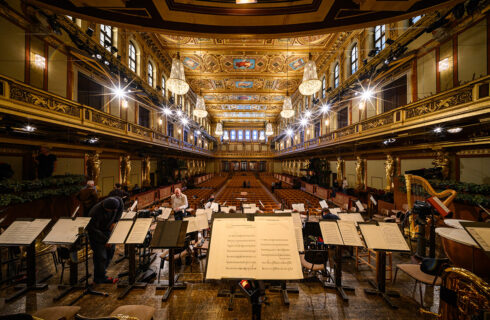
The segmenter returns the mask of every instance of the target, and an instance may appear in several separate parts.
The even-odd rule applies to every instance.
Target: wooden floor
[[[269,304],[262,307],[262,319],[420,319],[424,318],[418,313],[419,306],[411,296],[414,282],[404,274],[399,273],[396,285],[389,285],[390,289],[400,290],[401,298],[393,299],[398,306],[398,310],[392,309],[379,297],[365,295],[363,288],[370,288],[367,280],[374,278],[374,273],[367,269],[356,272],[353,258],[346,257],[344,265],[344,283],[356,288],[355,293],[349,293],[350,302],[345,304],[335,291],[323,288],[320,282],[298,282],[299,294],[289,294],[291,305],[288,307],[283,304],[279,293],[266,291]],[[155,319],[251,319],[251,306],[247,299],[236,299],[233,311],[227,311],[228,299],[217,297],[218,289],[226,288],[226,284],[219,282],[202,282],[206,259],[202,259],[191,266],[184,266],[177,268],[182,280],[188,283],[187,290],[175,291],[167,302],[161,302],[163,291],[155,291],[155,285],[151,284],[145,289],[135,289],[122,300],[117,300],[117,295],[123,290],[113,285],[97,285],[95,289],[110,292],[110,297],[86,296],[77,303],[81,308],[81,314],[94,317],[107,315],[118,306],[129,304],[145,304],[156,308]],[[68,304],[79,292],[72,293],[57,303],[53,303],[53,297],[58,293],[57,284],[60,272],[49,280],[49,289],[43,292],[33,292],[10,303],[5,303],[3,298],[14,289],[2,287],[0,294],[0,314],[9,314],[19,312],[32,312],[47,306]],[[127,268],[127,260],[110,267],[109,275],[114,276]],[[425,305],[433,305],[433,296],[439,293],[430,288],[425,294]],[[53,265],[52,260],[47,257],[40,260],[41,270],[51,270]],[[394,254],[394,263],[407,262],[409,258]],[[158,257],[151,267],[157,271],[160,262]],[[162,279],[166,278],[168,270],[166,266],[162,273]],[[437,311],[436,306],[432,306],[431,311]],[[66,273],[64,279],[69,280]]]

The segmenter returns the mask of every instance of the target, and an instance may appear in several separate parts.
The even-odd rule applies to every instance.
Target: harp
[[[455,190],[449,189],[443,191],[438,193],[434,189],[427,180],[419,176],[414,175],[410,174],[405,174],[406,185],[408,210],[413,210],[413,199],[412,195],[418,196],[422,196],[427,193],[432,196],[436,196],[438,198],[447,198],[442,203],[447,207],[450,205],[456,196],[457,192]]]

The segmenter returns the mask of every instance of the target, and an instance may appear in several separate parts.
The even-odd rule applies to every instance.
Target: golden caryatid
[[[94,153],[89,153],[85,154],[86,162],[87,179],[89,180],[93,180],[95,185],[97,186],[101,168],[100,169],[101,162],[100,157],[100,153],[96,152],[92,152]]]
[[[361,190],[364,189],[364,162],[359,155],[356,158],[356,188],[357,190]]]
[[[127,186],[131,185],[130,184],[129,177],[130,177],[131,169],[131,163],[130,156],[131,155],[128,154],[121,156],[120,166],[121,180],[122,185]]]
[[[341,185],[342,187],[342,183],[344,175],[343,169],[344,167],[344,160],[339,157],[337,159],[337,182],[340,188]]]
[[[393,178],[395,163],[393,158],[392,155],[388,154],[385,163],[386,182],[385,191],[389,192],[393,191],[393,186],[394,188],[393,182]]]
[[[150,186],[151,182],[150,175],[151,165],[150,156],[147,156],[143,159],[142,164],[142,182],[143,186]]]
[[[450,161],[447,152],[439,151],[437,151],[436,156],[432,163],[436,168],[441,168],[441,171],[443,179],[447,179],[449,178],[450,168]]]

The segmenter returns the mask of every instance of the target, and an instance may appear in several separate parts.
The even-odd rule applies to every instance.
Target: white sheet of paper
[[[256,204],[254,203],[244,203],[243,206],[243,208],[256,208]]]
[[[302,228],[302,223],[300,213],[296,212],[290,214],[293,219],[293,223],[296,229],[297,228]]]
[[[210,208],[206,209],[204,209],[205,214],[206,213],[208,221],[210,221],[212,218],[213,210]]]
[[[202,230],[210,228],[209,227],[208,220],[207,216],[205,212],[201,212],[203,213],[196,213],[196,222],[198,229],[198,230]]]
[[[128,237],[127,236],[126,244],[139,244],[143,243],[150,227],[152,222],[152,218],[138,218],[134,223],[133,227]]]
[[[466,228],[471,234],[478,244],[482,247],[484,251],[490,251],[490,228],[472,227],[466,227]]]
[[[359,200],[355,202],[356,205],[360,212],[364,211],[365,210],[361,202]]]
[[[214,201],[211,205],[211,208],[210,209],[214,212],[218,212],[219,208],[219,204],[215,202]]]
[[[49,223],[52,219],[36,219],[32,221],[14,221],[0,236],[0,244],[9,245],[30,245],[39,235]]]
[[[364,220],[360,213],[338,213],[340,220],[358,222],[364,222]]]
[[[299,212],[305,212],[305,207],[303,203],[299,203],[297,204],[292,204],[292,208],[293,212],[295,210]]]
[[[158,217],[157,215],[157,220],[159,221],[163,221],[168,220],[171,213],[172,212],[172,208],[161,207],[159,208],[163,211],[162,212]]]
[[[373,249],[405,251],[409,251],[410,250],[398,227],[397,223],[384,223],[380,222],[378,226],[371,224],[361,224],[360,227],[362,233],[365,241],[368,248]]]
[[[322,236],[324,243],[328,244],[337,245],[343,245],[344,243],[341,235],[336,221],[320,221],[320,227]]]
[[[281,209],[276,209],[275,208],[274,213],[291,213],[294,211],[290,209],[279,210]]]
[[[78,217],[74,220],[70,219],[59,219],[55,224],[48,235],[42,241],[48,243],[69,244],[73,244],[77,240],[78,236],[78,229],[81,227],[86,228],[91,219],[90,217]]]
[[[120,220],[116,225],[114,229],[108,242],[110,244],[124,244],[130,230],[132,226],[134,221],[132,220]]]
[[[337,223],[339,230],[341,234],[344,245],[349,246],[364,247],[364,245],[357,230],[355,222],[338,220]]]
[[[375,205],[377,205],[377,202],[372,195],[370,196],[371,202]]]
[[[343,210],[341,208],[329,208],[330,213],[335,214],[339,215],[337,214]]]
[[[255,208],[244,208],[244,214],[255,214],[257,212],[257,208],[253,207]]]
[[[319,200],[319,203],[322,209],[328,208],[328,205],[326,201],[325,200],[321,200],[320,202]]]
[[[184,221],[188,221],[188,223],[186,233],[189,233],[198,231],[198,227],[196,217],[187,217],[183,218]]]
[[[230,209],[231,208],[227,207],[221,206],[221,212],[225,213],[229,213]]]
[[[134,219],[135,215],[136,217],[137,212],[133,211],[126,211],[122,213],[121,218],[122,219]]]
[[[296,242],[293,222],[291,217],[256,217],[254,222],[243,219],[216,219],[214,223],[206,277],[208,279],[219,279],[226,278],[270,280],[290,280],[303,278]]]

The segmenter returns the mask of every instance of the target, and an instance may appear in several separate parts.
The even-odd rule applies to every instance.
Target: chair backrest
[[[321,264],[325,264],[328,259],[328,252],[325,250],[306,250],[305,253],[305,260],[310,263],[318,265]]]

